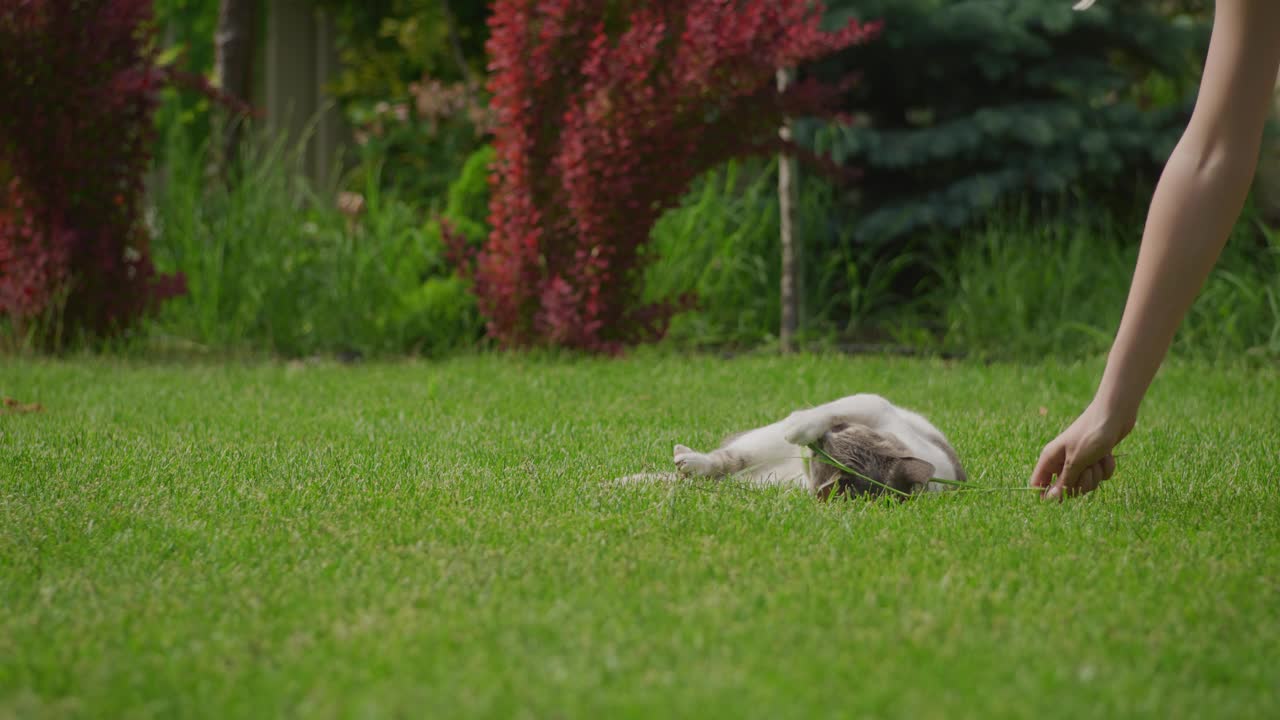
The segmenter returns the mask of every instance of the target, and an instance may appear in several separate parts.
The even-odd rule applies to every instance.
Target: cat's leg
[[[674,451],[674,461],[678,470],[683,474],[704,477],[721,477],[735,474],[758,466],[777,462],[793,454],[793,449],[781,437],[780,426],[775,424],[740,434],[734,437],[722,447],[709,453],[699,453],[683,445],[676,445]]]
[[[880,426],[893,408],[889,401],[879,395],[869,394],[860,394],[850,396],[813,408],[793,412],[783,423],[784,436],[787,442],[797,445],[807,445],[818,440],[832,427],[841,423],[855,423],[874,428]]]
[[[716,464],[709,454],[700,453],[678,443],[674,448],[674,463],[677,469],[682,475],[700,477],[710,477],[724,474],[717,472]]]
[[[698,477],[722,477],[736,473],[748,466],[745,457],[731,448],[721,448],[709,453],[700,453],[682,445],[676,445],[674,449],[674,462],[679,472],[684,475]]]

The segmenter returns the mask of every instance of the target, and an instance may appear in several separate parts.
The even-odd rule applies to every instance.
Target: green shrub
[[[492,146],[486,145],[472,153],[463,165],[461,171],[449,187],[444,215],[455,222],[467,221],[475,224],[485,235],[488,231],[488,221],[490,192],[489,181],[491,170],[495,157],[495,152]],[[483,238],[467,234],[470,239],[478,240]]]
[[[458,175],[450,185],[446,197],[446,203],[439,219],[433,218],[428,221],[426,230],[432,246],[443,253],[444,240],[440,220],[447,222],[453,230],[465,237],[471,247],[477,248],[481,246],[490,232],[488,220],[489,211],[488,206],[490,194],[488,181],[495,154],[492,146],[486,145],[476,151],[467,159]]]
[[[329,352],[371,354],[416,352],[439,353],[475,342],[481,330],[470,295],[446,266],[439,241],[433,242],[414,209],[380,193],[375,181],[365,188],[365,210],[358,219],[348,219],[309,187],[298,168],[296,149],[258,141],[247,142],[241,171],[227,183],[208,182],[204,172],[206,153],[193,147],[178,133],[170,134],[167,177],[156,197],[154,250],[159,267],[186,272],[189,295],[165,310],[157,324],[158,332],[218,349],[252,349],[292,356]]]

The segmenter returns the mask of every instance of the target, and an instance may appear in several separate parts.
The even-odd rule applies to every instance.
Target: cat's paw
[[[784,429],[784,438],[787,442],[795,445],[806,446],[822,438],[828,429],[829,424],[824,417],[807,417],[803,415],[796,415],[788,419],[787,425]]]
[[[712,470],[712,460],[705,454],[694,451],[686,446],[677,444],[674,448],[674,464],[681,475],[703,477],[710,475]]]

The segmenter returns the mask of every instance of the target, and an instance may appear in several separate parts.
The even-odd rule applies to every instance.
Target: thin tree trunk
[[[215,37],[215,81],[224,92],[246,103],[250,102],[252,87],[253,63],[256,35],[256,27],[259,16],[260,0],[220,0],[219,16]],[[223,130],[218,149],[220,166],[224,168],[236,155],[245,118],[239,117],[231,119]]]
[[[779,340],[782,352],[789,353],[795,350],[795,334],[798,328],[800,311],[799,263],[800,251],[795,233],[795,224],[797,165],[794,156],[784,153],[779,156],[778,179],[780,222],[781,270],[780,296],[781,316]],[[777,70],[777,80],[779,91],[785,91],[794,80],[794,68],[785,68]],[[791,123],[788,119],[779,131],[783,140],[790,141],[792,134]]]

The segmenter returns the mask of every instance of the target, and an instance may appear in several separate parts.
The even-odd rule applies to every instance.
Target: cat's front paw
[[[712,474],[712,460],[705,454],[694,451],[686,446],[677,444],[674,449],[674,462],[678,471],[683,475],[690,476],[704,477]]]
[[[806,446],[822,438],[828,429],[829,423],[823,418],[807,417],[800,415],[788,419],[788,423],[784,430],[784,438],[787,442],[795,445]]]

